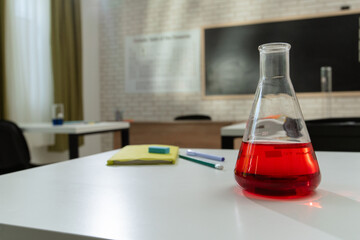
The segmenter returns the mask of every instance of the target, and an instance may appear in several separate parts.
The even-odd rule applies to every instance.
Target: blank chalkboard
[[[293,85],[297,93],[320,92],[320,67],[325,66],[332,66],[333,86],[333,92],[360,91],[360,61],[359,57],[360,39],[359,23],[360,19],[360,12],[352,12],[349,14],[331,15],[301,19],[262,22],[254,24],[204,28],[203,42],[204,46],[204,69],[203,73],[204,79],[204,96],[226,96],[231,95],[254,94],[259,78],[259,57],[258,46],[265,43],[274,42],[286,42],[291,44],[290,57],[290,74]]]

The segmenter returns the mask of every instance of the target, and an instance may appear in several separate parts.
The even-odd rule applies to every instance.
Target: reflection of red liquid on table
[[[252,144],[247,142],[243,142],[240,149],[238,159],[235,168],[235,178],[239,185],[248,191],[268,195],[302,195],[307,194],[313,190],[319,185],[321,177],[317,160],[311,143],[277,144],[270,144],[260,143]]]

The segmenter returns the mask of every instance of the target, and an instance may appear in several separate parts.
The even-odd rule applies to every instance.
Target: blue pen
[[[225,159],[224,157],[212,155],[207,154],[203,153],[196,152],[189,149],[187,151],[187,155],[192,156],[196,156],[205,158],[218,161],[224,161]]]

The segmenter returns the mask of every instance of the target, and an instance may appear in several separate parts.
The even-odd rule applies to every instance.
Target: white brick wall
[[[124,40],[126,36],[157,33],[198,28],[214,24],[224,24],[255,20],[288,17],[338,11],[342,5],[350,5],[352,9],[360,9],[360,0],[341,1],[337,0],[194,0],[101,0],[100,5],[100,66],[101,88],[101,114],[103,120],[113,120],[116,108],[123,110],[125,118],[130,118],[139,121],[171,121],[176,115],[195,113],[202,113],[210,115],[214,121],[238,121],[247,119],[253,100],[249,99],[237,100],[202,100],[200,94],[135,94],[125,94],[124,89]],[[332,101],[333,109],[333,116],[360,116],[360,97],[335,97]],[[299,100],[305,119],[323,117],[324,113],[323,108],[324,100],[319,97],[301,97]],[[107,136],[103,138],[103,150],[110,150],[112,145],[111,137]]]

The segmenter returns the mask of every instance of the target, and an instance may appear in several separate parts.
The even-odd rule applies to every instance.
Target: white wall
[[[124,117],[133,119],[137,121],[170,121],[177,115],[195,113],[202,113],[210,115],[216,121],[238,121],[247,119],[249,114],[253,99],[233,100],[203,100],[200,94],[174,94],[170,93],[160,94],[129,94],[124,91],[125,80],[124,67],[124,38],[128,36],[194,29],[199,29],[204,26],[251,21],[256,20],[296,16],[339,11],[342,5],[350,5],[352,9],[360,9],[360,0],[274,0],[270,1],[262,0],[138,0],[102,0],[100,4],[100,52],[101,100],[101,112],[102,118],[108,120],[114,118],[114,110],[118,108],[124,111]],[[360,116],[360,97],[336,97],[333,102],[333,116]],[[305,119],[323,117],[323,110],[324,100],[320,97],[301,97],[299,100]],[[110,138],[103,138],[103,150],[111,149],[112,143]]]
[[[100,92],[99,69],[99,0],[82,0],[81,10],[82,18],[82,35],[83,57],[83,91],[84,113],[84,119],[98,121],[100,120]],[[68,151],[59,153],[53,152],[48,152],[46,146],[40,147],[32,147],[29,142],[32,161],[35,164],[40,164],[56,162],[66,160],[69,158]],[[80,148],[79,155],[81,156],[85,156],[101,152],[101,135],[93,135],[85,136],[85,144]]]

